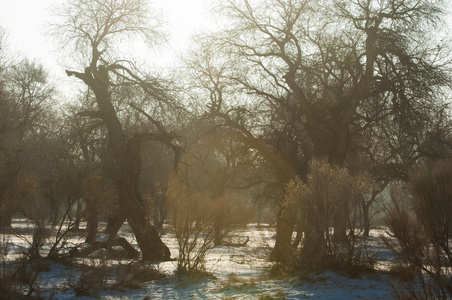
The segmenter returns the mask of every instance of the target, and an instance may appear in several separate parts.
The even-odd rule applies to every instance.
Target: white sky
[[[46,69],[50,70],[52,74],[58,77],[63,76],[64,72],[64,68],[58,62],[58,55],[52,51],[57,48],[44,38],[45,23],[50,19],[49,7],[62,2],[62,0],[0,0],[0,26],[5,27],[9,35],[8,40],[10,50],[15,53],[33,60],[34,59],[43,64]],[[195,30],[210,26],[208,8],[209,0],[150,0],[152,5],[162,10],[168,23],[169,31],[171,32],[170,41],[170,48],[177,52],[183,52],[187,47],[189,41],[189,37]],[[174,55],[165,51],[165,59],[174,60]]]
[[[50,19],[49,6],[60,3],[64,0],[0,0],[0,26],[5,27],[9,34],[8,40],[11,51],[19,56],[25,56],[32,60],[34,59],[43,64],[46,69],[62,83],[67,82],[70,86],[70,80],[65,76],[64,68],[58,61],[58,55],[54,52],[55,46],[44,37],[45,23]],[[150,0],[153,5],[159,8],[165,13],[171,34],[170,39],[170,47],[177,53],[182,53],[186,50],[189,40],[190,34],[197,30],[208,27],[213,26],[214,20],[209,18],[209,11],[212,0]],[[165,51],[161,51],[162,58],[158,58],[161,65],[165,65],[167,59],[169,64],[174,63],[175,54],[165,48]]]
[[[0,25],[6,28],[9,36],[8,41],[10,48],[13,52],[18,52],[25,55],[30,58],[44,59],[45,60],[51,58],[49,46],[44,39],[42,35],[43,25],[48,15],[46,7],[56,0],[16,0],[12,1],[8,0],[0,0],[6,3],[0,4]]]

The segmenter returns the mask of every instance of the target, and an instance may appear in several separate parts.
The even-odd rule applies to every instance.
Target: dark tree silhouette
[[[400,136],[400,149],[407,150],[415,138],[411,131],[420,129],[418,119],[427,108],[425,104],[436,98],[440,89],[448,84],[448,79],[443,44],[438,40],[438,47],[430,47],[425,41],[433,27],[441,17],[441,1],[417,1],[395,0],[382,2],[374,1],[274,1],[262,3],[230,0],[222,2],[221,12],[230,18],[222,32],[204,40],[211,56],[223,56],[214,72],[208,70],[213,68],[208,63],[201,77],[215,79],[210,86],[213,94],[211,107],[223,114],[223,119],[228,122],[239,109],[227,103],[225,83],[247,93],[247,98],[260,103],[263,117],[277,116],[280,122],[276,132],[285,127],[287,138],[268,142],[286,161],[290,161],[300,179],[306,177],[307,161],[315,157],[325,159],[332,165],[350,168],[363,157],[371,145],[363,143],[365,132],[387,123],[392,131],[389,136],[380,133],[377,137],[388,140]],[[293,226],[290,208],[280,205],[276,243],[273,257],[283,259],[291,245]],[[337,217],[334,226],[338,239],[344,238],[346,225],[344,217]]]
[[[147,1],[139,0],[124,0],[120,1],[104,0],[87,1],[83,0],[69,1],[56,12],[62,17],[62,22],[51,26],[51,30],[57,39],[64,45],[73,45],[78,54],[85,58],[89,57],[89,63],[82,72],[67,70],[67,76],[74,76],[79,79],[94,93],[97,106],[97,111],[83,111],[82,115],[101,119],[107,129],[109,141],[118,170],[119,177],[117,182],[121,212],[117,219],[116,226],[111,227],[112,238],[123,222],[127,219],[136,237],[142,252],[143,260],[155,261],[170,259],[169,249],[161,240],[147,213],[148,211],[139,190],[139,179],[141,167],[141,143],[149,139],[157,139],[175,149],[178,149],[173,142],[173,135],[167,131],[161,123],[136,105],[130,104],[134,109],[147,118],[156,129],[156,133],[143,133],[130,137],[126,134],[113,104],[112,87],[135,85],[142,88],[147,98],[162,102],[167,102],[171,100],[157,79],[151,78],[142,79],[132,63],[124,60],[112,60],[115,54],[114,44],[121,39],[132,41],[133,37],[142,38],[147,42],[154,43],[162,38],[158,24],[154,22],[159,19],[151,16]]]

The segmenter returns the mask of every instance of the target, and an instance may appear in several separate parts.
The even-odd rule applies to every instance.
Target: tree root
[[[106,249],[106,257],[115,259],[122,258],[137,259],[139,255],[139,252],[124,238],[117,237],[106,241],[102,241],[96,240],[89,244],[83,244],[76,248],[72,254],[75,256],[83,257],[87,257],[91,255],[95,252],[102,249]]]

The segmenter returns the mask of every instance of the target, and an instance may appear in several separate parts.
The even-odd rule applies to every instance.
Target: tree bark
[[[122,225],[126,221],[126,217],[122,209],[118,209],[118,211],[114,214],[109,214],[107,222],[107,226],[104,233],[109,235],[109,239],[115,239],[119,230]]]
[[[98,213],[96,205],[93,203],[94,199],[85,199],[85,203],[86,201],[88,215],[87,220],[87,234],[86,238],[85,243],[89,243],[93,242],[96,238],[97,233],[98,229]]]
[[[59,215],[59,211],[60,209],[59,204],[56,200],[55,198],[54,198],[50,195],[48,195],[49,198],[51,202],[51,207],[50,220],[51,222],[53,227],[57,226]]]
[[[346,210],[338,209],[339,210],[334,217],[334,229],[333,238],[334,242],[339,243],[346,241],[347,241],[347,223],[348,213]]]
[[[140,194],[138,185],[139,181],[137,176],[128,174],[128,176],[123,176],[118,182],[118,186],[120,202],[120,206],[124,208],[127,220],[133,231],[142,252],[142,261],[153,261],[170,260],[170,252],[167,246],[161,240],[155,227],[151,223],[149,219],[148,212]]]
[[[370,217],[369,213],[371,205],[376,201],[377,196],[380,192],[380,190],[373,190],[371,197],[368,201],[362,200],[361,204],[363,220],[364,230],[363,236],[368,237],[370,233]],[[386,184],[383,185],[386,186]]]
[[[74,230],[79,230],[80,228],[80,224],[82,212],[82,204],[80,199],[78,199],[76,205],[76,214],[75,219]]]
[[[12,210],[7,204],[3,203],[4,205],[0,207],[0,227],[11,227],[12,221]]]
[[[362,206],[363,220],[364,230],[363,234],[365,237],[369,237],[370,231],[370,227],[369,208],[371,207],[366,204],[368,203],[362,202]]]
[[[293,215],[292,208],[286,207],[280,207],[277,218],[277,224],[276,239],[274,248],[269,259],[289,264],[295,262],[296,258],[296,251],[292,245],[292,235],[294,231],[295,227],[295,222],[293,219]]]

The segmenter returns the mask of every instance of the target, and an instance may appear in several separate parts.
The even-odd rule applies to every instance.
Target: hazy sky
[[[62,2],[62,0],[0,0],[0,20],[0,25],[6,28],[9,35],[8,41],[11,50],[32,59],[40,61],[46,68],[58,73],[63,72],[62,67],[59,65],[56,54],[52,52],[55,48],[44,36],[45,24],[51,17],[49,11],[49,7]],[[208,26],[208,0],[150,0],[153,5],[161,9],[165,15],[171,35],[171,48],[177,51],[183,51],[187,44],[191,33],[196,29]]]
[[[53,73],[58,75],[63,76],[64,70],[58,61],[58,55],[52,51],[56,48],[44,36],[45,24],[51,17],[49,10],[50,6],[63,2],[63,0],[0,0],[0,25],[6,28],[9,33],[9,38],[10,50],[26,57],[37,60]],[[150,0],[153,5],[161,9],[166,16],[171,34],[170,38],[171,42],[170,48],[180,52],[185,50],[191,33],[197,29],[212,26],[213,22],[209,17],[209,11],[212,0]],[[166,55],[165,59],[172,56],[167,54],[170,51],[165,50]]]

